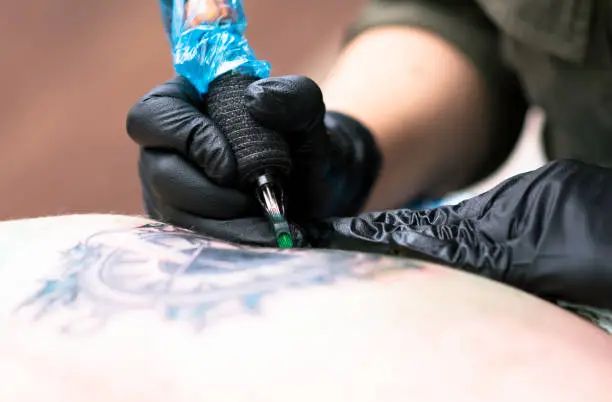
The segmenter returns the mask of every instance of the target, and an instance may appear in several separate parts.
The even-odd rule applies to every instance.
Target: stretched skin
[[[210,400],[226,402],[283,401],[458,401],[611,401],[612,341],[608,334],[580,317],[514,289],[477,277],[432,264],[352,253],[305,250],[284,251],[240,247],[207,238],[199,258],[205,275],[220,288],[255,283],[266,273],[270,292],[257,305],[242,301],[214,310],[199,327],[187,319],[168,319],[161,308],[168,299],[158,286],[158,303],[135,309],[137,298],[104,300],[119,293],[92,292],[93,286],[42,311],[37,301],[17,311],[17,307],[42,288],[48,279],[70,284],[63,265],[70,249],[86,239],[102,247],[99,255],[71,268],[91,281],[100,263],[124,280],[121,289],[134,291],[133,282],[168,275],[172,259],[181,258],[184,243],[152,242],[148,236],[174,236],[175,229],[137,217],[102,215],[76,215],[0,223],[0,242],[6,246],[0,256],[0,371],[3,376],[0,400],[21,402],[44,399],[51,402],[102,401],[154,402],[159,401],[192,402]],[[290,266],[284,259],[300,266],[302,277],[334,278],[295,286],[286,286]],[[192,287],[192,276],[175,275],[173,289]],[[199,292],[199,296],[220,295],[210,288]],[[117,258],[121,249],[131,251],[130,258]],[[180,236],[197,236],[180,231]],[[147,236],[135,235],[145,229]]]

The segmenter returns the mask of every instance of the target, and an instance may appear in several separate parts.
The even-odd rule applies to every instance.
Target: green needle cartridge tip
[[[291,235],[289,233],[283,232],[284,233],[280,233],[277,237],[277,243],[279,247],[279,248],[284,249],[292,248],[293,247],[293,243]]]

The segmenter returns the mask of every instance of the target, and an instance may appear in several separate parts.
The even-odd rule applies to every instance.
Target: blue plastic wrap
[[[244,36],[247,23],[241,0],[160,0],[161,9],[164,22],[172,47],[174,67],[177,73],[185,77],[202,93],[206,93],[210,82],[220,75],[229,71],[237,71],[243,74],[264,78],[270,75],[270,66],[268,62],[258,60]]]

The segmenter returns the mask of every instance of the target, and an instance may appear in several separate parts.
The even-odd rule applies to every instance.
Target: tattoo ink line
[[[65,317],[65,332],[74,332],[80,327],[84,312],[93,325],[89,328],[97,328],[114,316],[133,311],[151,311],[168,320],[186,321],[197,330],[202,329],[212,316],[221,318],[238,313],[258,314],[264,298],[287,289],[329,285],[343,281],[366,279],[384,271],[395,270],[414,265],[406,261],[397,260],[392,264],[382,262],[382,256],[367,254],[310,250],[306,252],[251,248],[216,241],[188,231],[161,224],[153,224],[132,229],[103,232],[91,236],[64,254],[58,277],[43,281],[40,288],[17,309],[18,314],[29,312],[33,320],[40,320],[53,315]]]

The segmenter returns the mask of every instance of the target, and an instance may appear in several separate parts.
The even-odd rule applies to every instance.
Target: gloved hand
[[[454,206],[447,206],[423,211],[401,210],[364,214],[358,217],[332,220],[313,228],[310,238],[316,240],[318,246],[358,249],[423,258],[442,263],[505,283],[546,299],[586,304],[591,306],[612,309],[612,170],[573,161],[565,160],[550,163],[537,170],[513,177],[488,192]]]
[[[275,245],[274,235],[253,195],[237,191],[236,162],[228,142],[205,113],[206,103],[185,78],[177,77],[154,89],[135,104],[129,113],[127,121],[127,132],[140,147],[139,171],[147,214],[156,219],[196,230],[225,240],[248,244]],[[287,212],[289,220],[302,221],[333,216],[347,216],[356,214],[364,202],[375,179],[380,165],[380,156],[373,139],[367,129],[353,119],[338,113],[326,112],[319,87],[306,77],[288,76],[261,80],[251,85],[245,94],[247,106],[251,114],[265,126],[277,131],[289,144],[293,164],[292,175],[285,188],[288,204]]]

